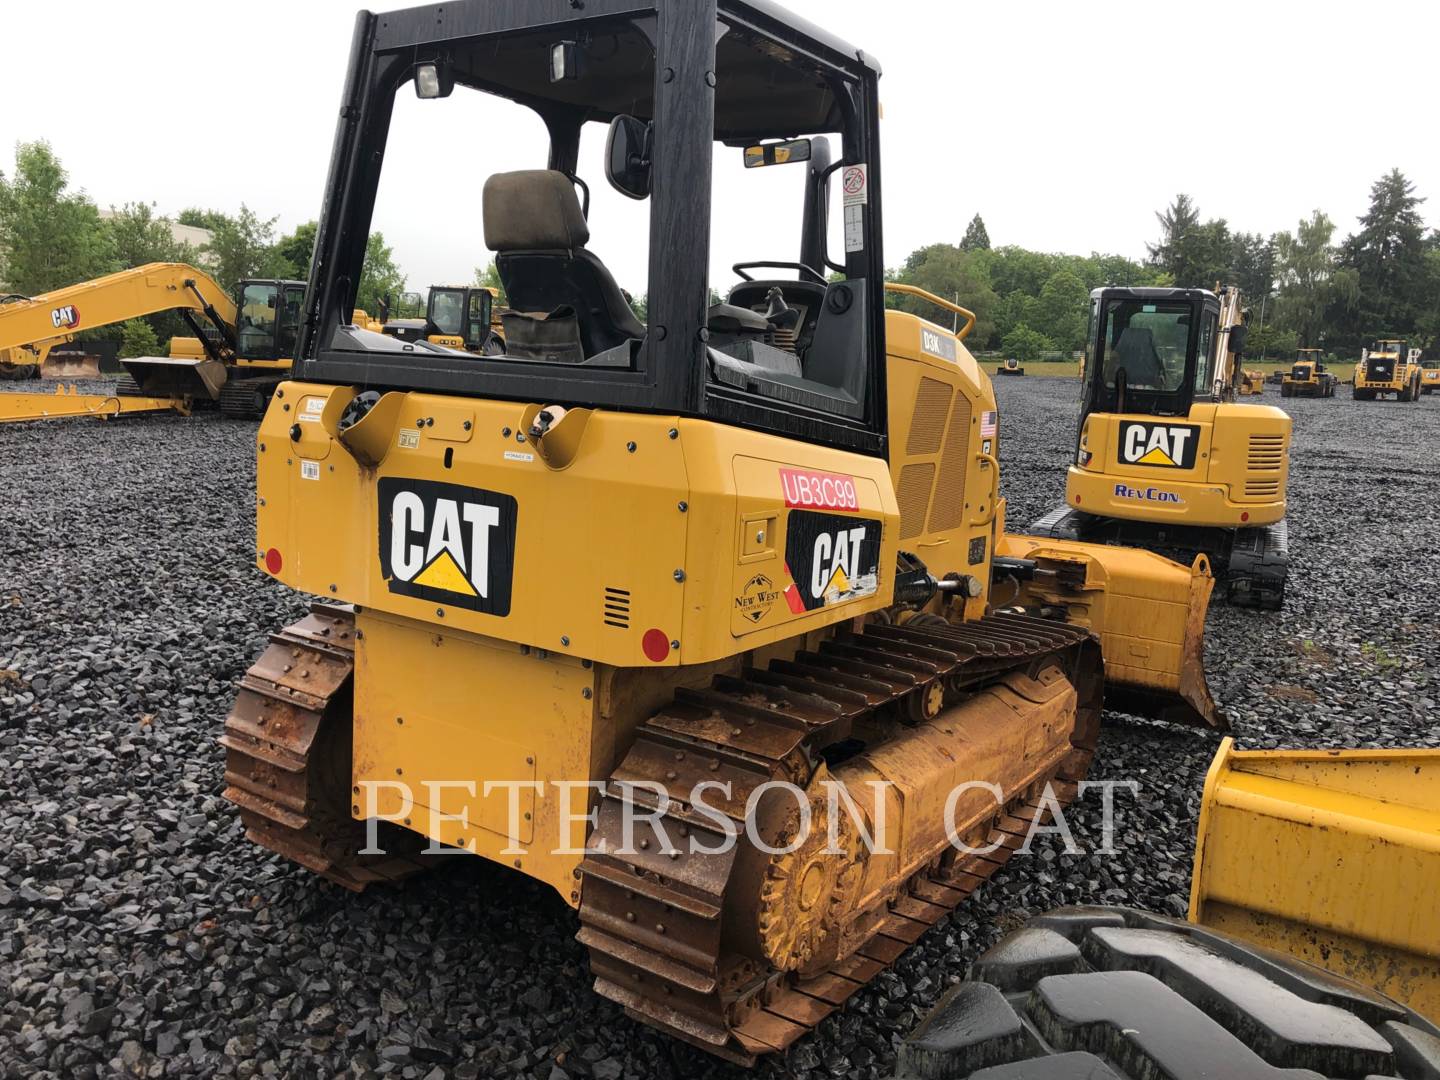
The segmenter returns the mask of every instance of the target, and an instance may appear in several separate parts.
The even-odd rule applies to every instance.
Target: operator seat
[[[1164,369],[1154,343],[1153,332],[1147,328],[1126,326],[1115,346],[1111,350],[1106,365],[1107,382],[1114,378],[1114,373],[1123,367],[1126,373],[1126,384],[1133,388],[1163,388],[1166,384]]]
[[[518,312],[552,312],[564,306],[576,312],[584,353],[589,358],[633,339],[644,339],[646,327],[637,319],[612,275],[598,257],[584,247],[590,235],[573,183],[561,171],[525,170],[492,175],[483,189],[484,230],[487,247],[496,254],[497,270],[507,293],[508,306]]]

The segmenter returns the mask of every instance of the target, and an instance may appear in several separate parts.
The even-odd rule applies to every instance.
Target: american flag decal
[[[982,438],[987,437],[995,437],[997,432],[997,412],[993,411],[987,411],[982,413],[980,421],[980,435]]]

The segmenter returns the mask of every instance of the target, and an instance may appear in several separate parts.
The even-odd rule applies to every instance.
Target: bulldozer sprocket
[[[273,635],[266,650],[245,675],[219,741],[226,751],[224,797],[238,808],[249,839],[357,893],[373,883],[396,881],[424,869],[415,835],[388,827],[379,845],[387,855],[359,855],[366,846],[366,824],[350,817],[354,616],[352,608],[316,603],[305,618]]]
[[[1061,803],[1069,803],[1089,768],[1098,734],[1101,690],[1099,647],[1083,628],[1021,616],[996,615],[971,624],[871,624],[741,677],[719,677],[708,690],[679,691],[674,703],[642,724],[628,753],[605,786],[582,870],[579,940],[588,947],[596,991],[624,1006],[632,1017],[742,1065],[790,1046],[835,1011],[1003,866],[1036,820],[1047,816],[1040,796],[1049,782]],[[772,780],[805,786],[823,765],[821,755],[879,714],[915,716],[915,705],[938,685],[959,691],[962,698],[1051,657],[1061,657],[1078,694],[1077,714],[1063,761],[1036,770],[989,823],[986,855],[949,848],[894,882],[893,899],[864,918],[861,939],[822,970],[783,972],[736,949],[727,923],[756,917],[734,886],[748,857],[743,840],[722,854],[665,849],[664,836],[715,829],[686,800],[702,780],[729,781],[740,795]],[[662,832],[636,830],[637,843],[627,853],[621,828],[627,812],[659,809],[658,788],[668,793]]]

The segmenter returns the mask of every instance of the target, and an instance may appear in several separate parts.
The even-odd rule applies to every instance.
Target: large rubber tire
[[[1030,920],[1023,929],[1008,935],[973,964],[967,980],[952,989],[901,1046],[896,1075],[899,1080],[1111,1080],[1126,1078],[1276,1080],[1280,1077],[1395,1077],[1410,1080],[1440,1076],[1440,1028],[1385,996],[1323,970],[1200,927],[1130,908],[1061,908]]]

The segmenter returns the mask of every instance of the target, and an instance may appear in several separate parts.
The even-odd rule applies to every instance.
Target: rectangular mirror
[[[744,148],[744,163],[746,168],[753,168],[807,161],[811,159],[812,144],[809,138],[774,143],[760,144]]]

